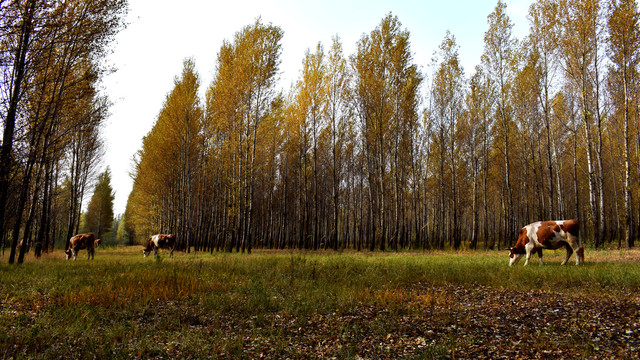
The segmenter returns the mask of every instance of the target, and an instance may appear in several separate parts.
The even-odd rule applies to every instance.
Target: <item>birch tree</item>
[[[632,102],[637,100],[637,94],[633,91],[638,78],[638,65],[640,58],[639,52],[640,46],[640,32],[638,26],[639,15],[637,2],[633,0],[612,0],[609,4],[608,28],[609,32],[608,47],[612,63],[610,72],[611,80],[610,80],[612,95],[617,114],[621,117],[623,122],[624,162],[625,181],[624,192],[625,216],[625,242],[628,247],[634,247],[634,233],[633,214],[634,204],[632,195],[631,172],[630,126],[634,110]]]
[[[450,187],[449,198],[453,204],[449,206],[451,214],[445,218],[451,218],[447,222],[451,224],[449,234],[453,242],[454,248],[458,249],[461,244],[461,232],[459,218],[460,209],[458,203],[458,159],[459,154],[458,131],[463,112],[464,102],[464,73],[459,61],[458,47],[454,36],[448,32],[440,46],[440,53],[441,61],[436,73],[433,85],[433,91],[434,114],[440,136],[439,137],[441,173],[441,187],[444,188],[444,165],[448,161]],[[441,196],[445,196],[444,189]]]
[[[495,116],[501,128],[503,161],[504,190],[506,201],[506,212],[507,217],[505,234],[509,243],[514,241],[515,225],[514,218],[515,212],[511,178],[511,158],[510,154],[511,142],[510,135],[512,124],[512,110],[509,100],[513,76],[512,66],[515,41],[512,37],[513,24],[506,13],[506,4],[500,0],[491,14],[487,18],[489,28],[484,36],[485,50],[482,58],[489,76],[496,88],[495,93],[496,109]]]

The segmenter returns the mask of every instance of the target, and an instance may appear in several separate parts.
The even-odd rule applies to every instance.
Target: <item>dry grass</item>
[[[129,358],[284,358],[432,358],[451,357],[484,358],[515,357],[631,357],[640,340],[640,331],[633,321],[640,312],[640,250],[588,251],[585,266],[559,266],[565,254],[561,251],[544,252],[547,265],[507,267],[507,252],[350,253],[255,250],[253,254],[176,254],[172,260],[165,251],[159,258],[142,258],[141,247],[97,249],[95,260],[87,261],[82,252],[77,261],[66,261],[60,250],[36,260],[29,256],[24,264],[10,267],[0,256],[0,355],[8,357],[82,358],[86,357]],[[526,348],[505,338],[534,335],[536,343]],[[603,329],[616,337],[603,337]]]

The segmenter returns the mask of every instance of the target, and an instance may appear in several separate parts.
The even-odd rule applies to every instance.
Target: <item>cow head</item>
[[[150,238],[145,246],[143,250],[143,255],[145,258],[150,254],[153,249],[153,245],[154,246],[152,238]]]
[[[72,251],[68,249],[68,250],[65,251],[66,256],[66,260],[69,260],[70,259],[72,255]]]
[[[517,263],[524,254],[519,252],[517,248],[513,247],[511,248],[509,248],[509,258],[510,258],[509,262],[509,266],[511,266]]]
[[[509,248],[509,255],[510,259],[509,262],[509,266],[515,265],[526,252],[525,250],[525,246],[529,241],[527,234],[527,230],[525,228],[521,228],[518,238],[514,247]]]

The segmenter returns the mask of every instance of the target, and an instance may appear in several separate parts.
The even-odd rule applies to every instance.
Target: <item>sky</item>
[[[102,89],[113,104],[103,132],[106,145],[106,154],[101,168],[110,167],[115,194],[114,213],[123,214],[133,182],[131,174],[134,154],[142,148],[142,139],[153,127],[167,94],[173,89],[175,77],[181,74],[184,60],[193,57],[200,77],[202,98],[212,81],[217,54],[224,40],[232,40],[234,34],[260,17],[263,23],[279,26],[283,32],[279,88],[288,91],[299,76],[305,50],[314,48],[320,42],[328,49],[334,36],[340,37],[345,55],[349,56],[355,52],[357,42],[362,36],[371,32],[387,14],[393,13],[410,33],[411,49],[414,54],[414,62],[425,71],[448,30],[454,35],[459,46],[459,55],[467,77],[471,75],[480,58],[484,48],[483,37],[488,27],[487,16],[494,10],[497,0],[398,0],[388,1],[366,0],[303,0],[237,0],[225,1],[193,0],[129,0],[130,11],[127,16],[127,27],[118,34],[106,62],[117,70],[103,80]],[[527,35],[529,24],[526,16],[532,0],[505,0],[508,14],[514,24],[513,36],[520,39]]]

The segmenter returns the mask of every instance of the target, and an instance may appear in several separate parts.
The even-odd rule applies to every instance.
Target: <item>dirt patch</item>
[[[630,294],[627,300],[623,301],[613,298],[584,298],[541,292],[522,292],[488,288],[481,286],[465,287],[450,285],[435,287],[423,285],[423,293],[432,293],[436,300],[428,302],[421,310],[407,314],[395,314],[384,308],[365,307],[352,314],[338,314],[320,315],[312,319],[309,327],[314,330],[296,338],[308,347],[315,346],[316,352],[309,354],[317,357],[335,356],[345,344],[353,347],[360,358],[393,358],[431,355],[437,357],[478,359],[515,358],[638,358],[640,351],[640,299],[637,294]],[[327,343],[327,336],[338,333],[342,336],[341,341]],[[370,329],[366,333],[359,331],[337,331],[352,323],[351,329]],[[326,350],[319,353],[318,344],[325,344]]]
[[[220,334],[207,356],[223,358],[303,358],[307,359],[344,358],[367,359],[430,358],[469,359],[547,359],[564,358],[633,359],[640,358],[640,296],[631,292],[624,301],[619,297],[605,297],[589,298],[538,291],[516,291],[479,286],[414,284],[409,288],[403,289],[405,306],[388,307],[362,304],[328,313],[317,313],[302,317],[277,312],[256,316],[228,313],[215,316],[199,313],[197,309],[179,309],[179,304],[166,311],[181,311],[184,323],[190,318],[199,337],[206,338],[207,334]],[[184,356],[189,354],[166,352],[171,356]]]

